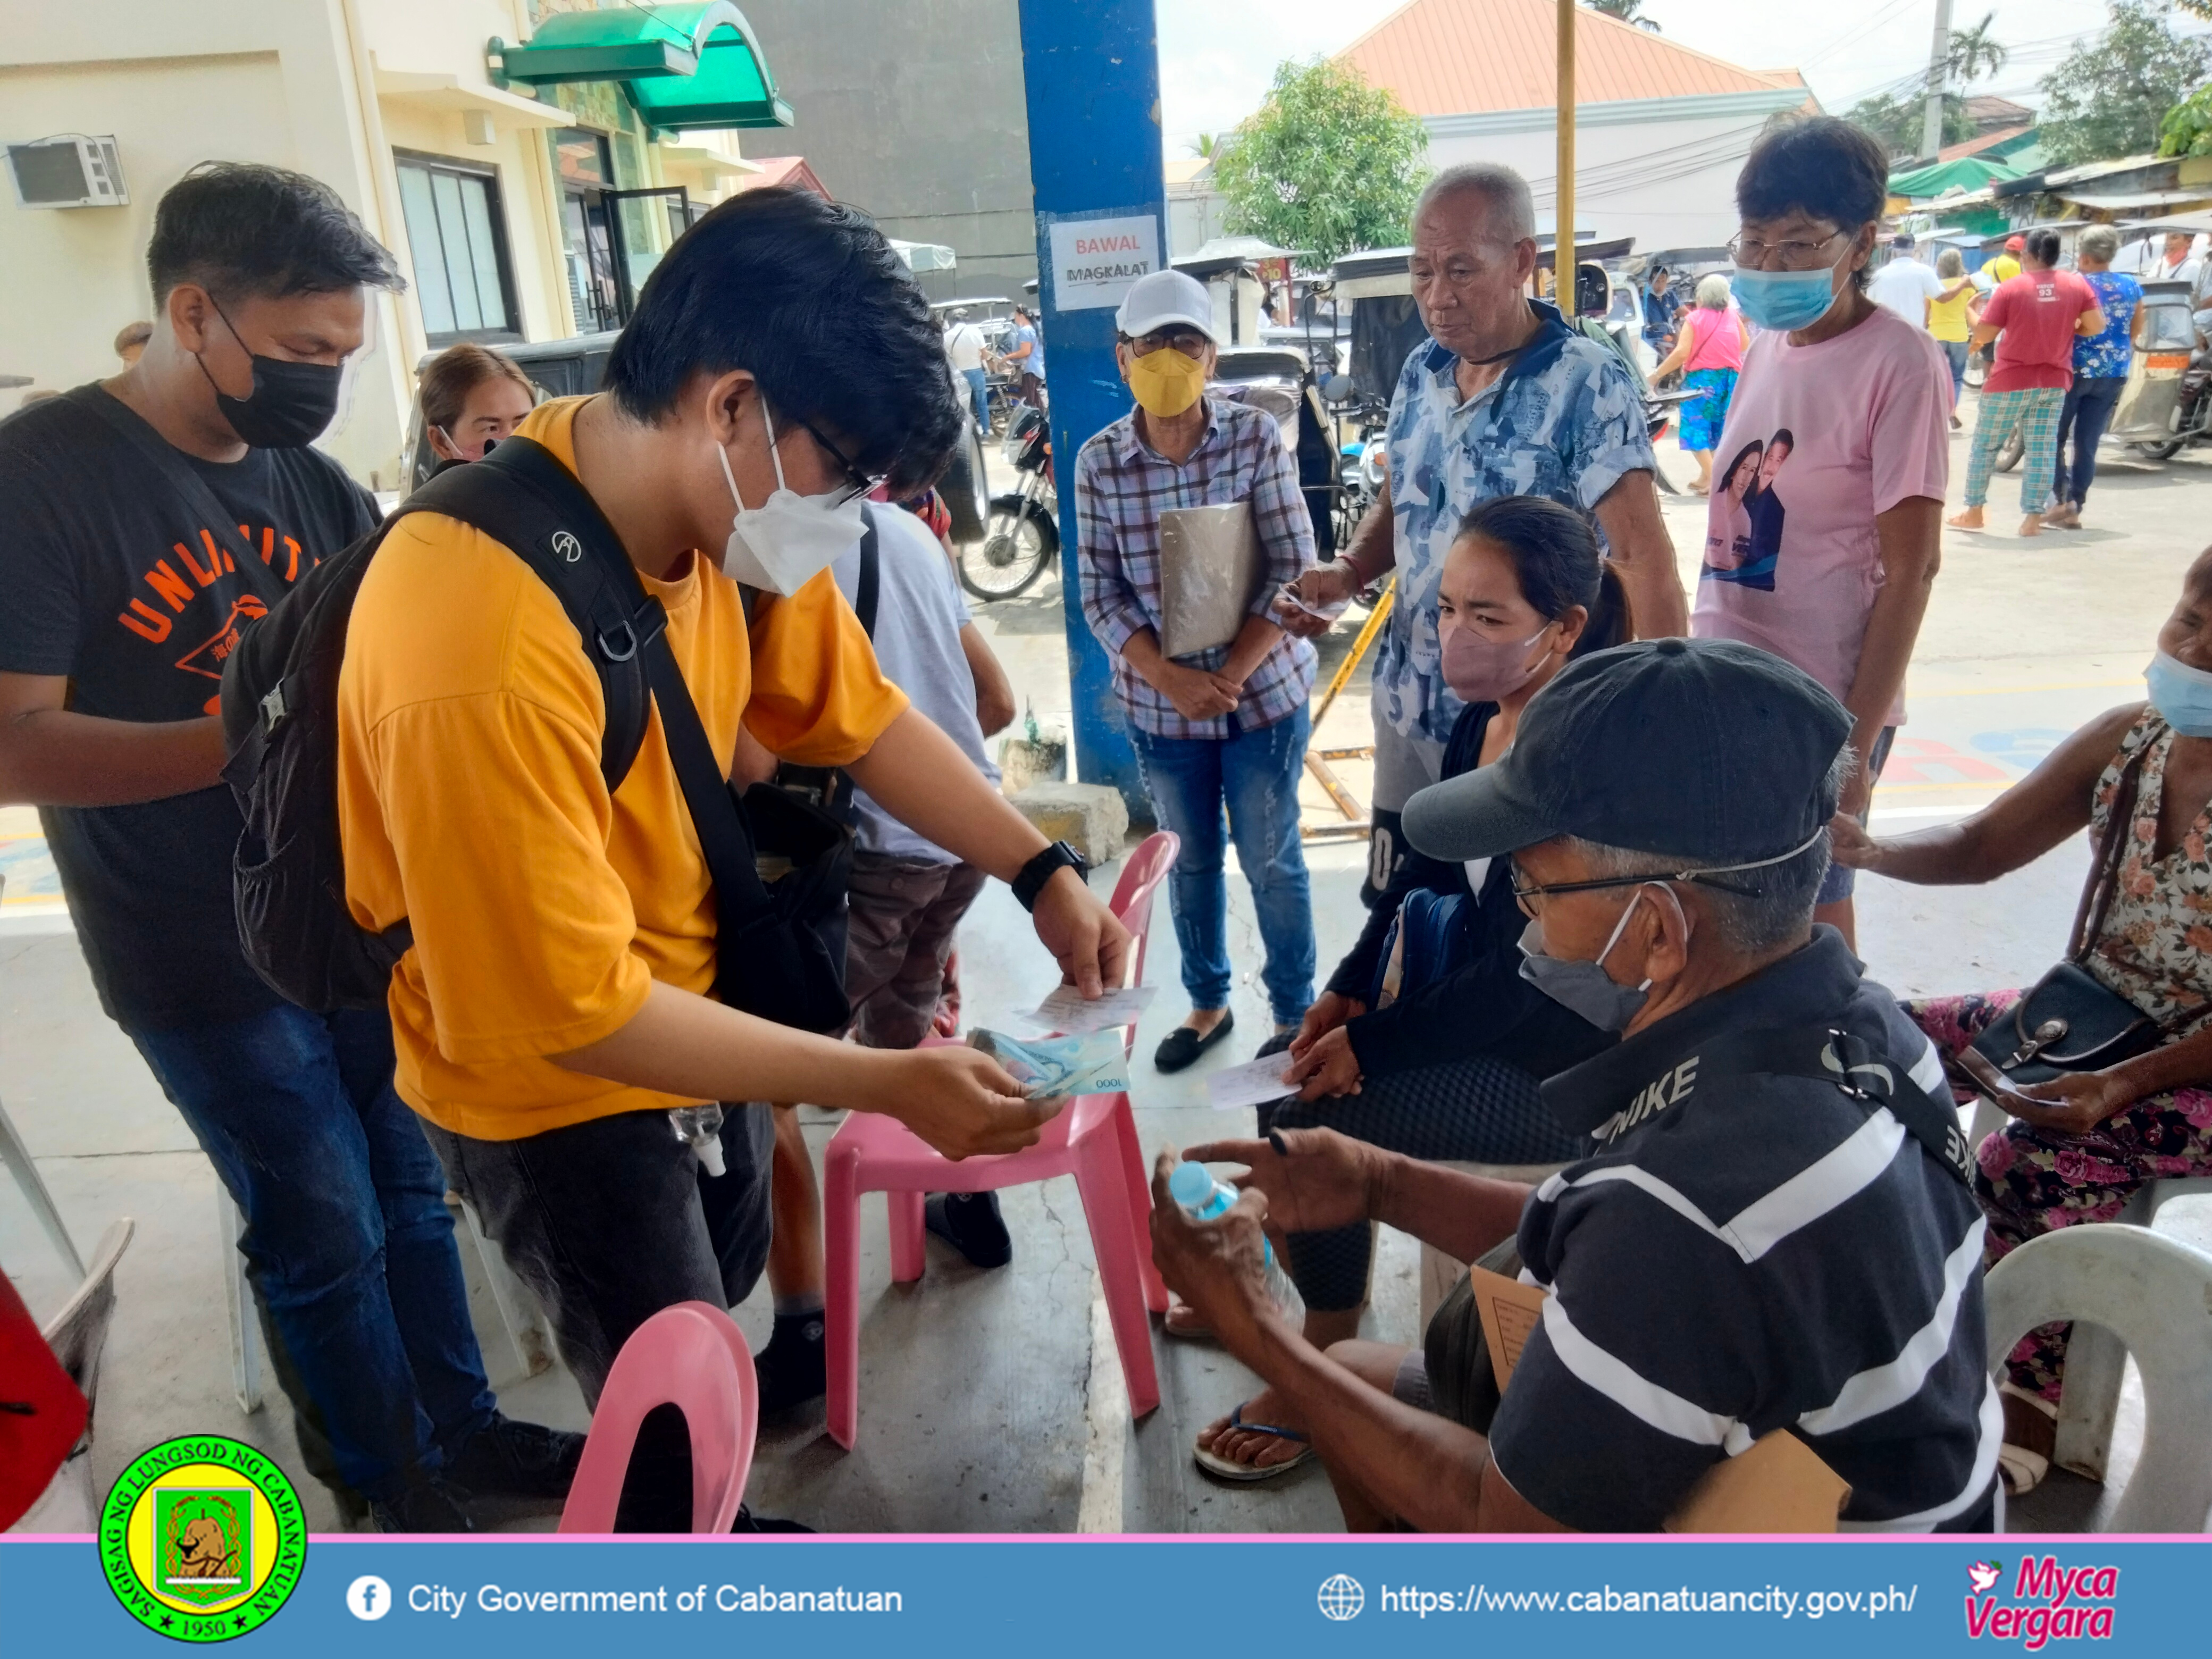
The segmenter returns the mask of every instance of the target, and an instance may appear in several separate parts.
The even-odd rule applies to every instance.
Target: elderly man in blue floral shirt
[[[1310,726],[1308,707],[1317,661],[1312,645],[1285,635],[1271,613],[1276,592],[1313,563],[1312,527],[1295,466],[1272,415],[1206,391],[1217,352],[1211,298],[1196,279],[1170,270],[1140,277],[1117,313],[1117,360],[1139,407],[1085,442],[1074,468],[1080,540],[1079,584],[1085,617],[1113,661],[1114,681],[1160,824],[1182,839],[1169,890],[1191,1014],[1158,1046],[1157,1067],[1178,1072],[1228,1035],[1233,972],[1226,939],[1224,817],[1251,890],[1266,959],[1261,975],[1276,1026],[1261,1053],[1285,1048],[1311,999],[1316,952],[1308,876],[1299,837],[1297,790]],[[1232,641],[1176,659],[1164,655],[1162,514],[1170,510],[1247,502],[1263,556],[1264,574]]]
[[[1386,489],[1343,555],[1301,579],[1299,591],[1315,606],[1338,604],[1396,568],[1396,603],[1376,652],[1372,689],[1376,757],[1369,890],[1380,892],[1400,854],[1396,820],[1410,794],[1437,781],[1444,745],[1462,706],[1441,678],[1437,606],[1441,564],[1462,518],[1486,499],[1509,495],[1541,495],[1590,514],[1631,599],[1641,636],[1686,634],[1687,608],[1653,483],[1655,463],[1638,390],[1614,353],[1570,329],[1555,309],[1526,297],[1537,256],[1530,192],[1521,176],[1503,166],[1469,163],[1441,171],[1425,190],[1413,216],[1411,270],[1414,296],[1429,337],[1407,361],[1390,403]],[[1350,1016],[1326,996],[1305,1023],[1313,1036]],[[1291,615],[1285,626],[1311,635],[1326,627]]]

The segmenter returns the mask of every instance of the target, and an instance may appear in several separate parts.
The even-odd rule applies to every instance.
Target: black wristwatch
[[[1033,911],[1036,900],[1050,878],[1061,868],[1073,868],[1082,879],[1087,880],[1089,867],[1080,854],[1065,842],[1058,840],[1026,862],[1012,884],[1012,893],[1025,911]]]

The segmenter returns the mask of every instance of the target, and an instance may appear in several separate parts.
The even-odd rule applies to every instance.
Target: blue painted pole
[[[1111,272],[1146,264],[1140,221],[1152,220],[1149,266],[1165,262],[1167,252],[1154,0],[1019,0],[1040,274],[1039,286],[1063,552],[1062,565],[1077,776],[1119,787],[1135,816],[1152,817],[1104,652],[1081,612],[1076,573],[1081,558],[1073,487],[1075,459],[1081,445],[1132,406],[1115,361]],[[1104,276],[1104,282],[1058,280],[1066,264],[1054,264],[1055,227],[1062,253],[1075,254],[1081,227],[1095,222],[1101,252],[1082,253],[1085,276]]]

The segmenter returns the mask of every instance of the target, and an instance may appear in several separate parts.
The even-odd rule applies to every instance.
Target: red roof
[[[767,158],[746,157],[762,169],[737,179],[734,187],[737,191],[779,186],[808,190],[829,200],[830,193],[802,155]]]
[[[1556,9],[1553,0],[1413,0],[1336,56],[1358,69],[1371,84],[1390,89],[1413,114],[1426,117],[1550,107],[1556,99]],[[1742,68],[1585,8],[1577,8],[1575,91],[1577,103],[1690,97],[1772,90],[1805,84],[1796,69],[1759,70]]]

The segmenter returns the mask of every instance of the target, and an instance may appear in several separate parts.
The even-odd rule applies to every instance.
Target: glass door
[[[677,225],[690,221],[690,198],[684,186],[607,191],[601,193],[614,239],[614,269],[622,318],[626,322],[650,273],[672,244]]]
[[[577,325],[581,332],[618,330],[627,315],[618,276],[614,219],[605,199],[606,192],[570,187],[564,191],[562,208],[568,287]]]

